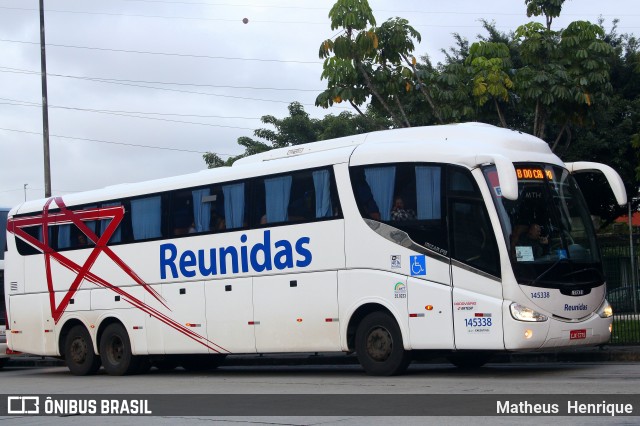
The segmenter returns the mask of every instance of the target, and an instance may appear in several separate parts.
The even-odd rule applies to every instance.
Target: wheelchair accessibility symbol
[[[426,256],[422,255],[415,256],[410,256],[410,267],[412,276],[417,276],[426,275]]]

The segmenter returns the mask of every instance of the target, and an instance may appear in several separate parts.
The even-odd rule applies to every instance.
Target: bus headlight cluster
[[[613,310],[611,306],[606,299],[605,300],[599,309],[597,313],[602,318],[608,318],[613,316]]]
[[[513,318],[520,321],[533,322],[540,322],[547,321],[548,317],[532,309],[514,302],[510,306],[510,311]]]

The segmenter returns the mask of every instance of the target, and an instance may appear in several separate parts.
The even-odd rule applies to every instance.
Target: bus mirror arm
[[[617,172],[609,166],[600,163],[590,162],[574,162],[572,163],[566,163],[567,168],[571,174],[583,172],[599,172],[603,174],[607,180],[615,196],[617,203],[621,206],[627,205],[627,196],[623,181]]]
[[[518,200],[518,184],[517,177],[513,163],[506,156],[495,154],[484,154],[471,157],[464,163],[474,168],[483,164],[495,164],[500,184],[501,195],[505,198],[511,200]]]

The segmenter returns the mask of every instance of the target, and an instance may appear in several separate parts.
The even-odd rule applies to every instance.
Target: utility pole
[[[43,0],[39,0],[40,24],[41,63],[42,97],[43,129],[44,164],[45,196],[47,198],[51,196],[51,180],[50,161],[49,138],[48,113],[47,88],[46,54],[45,32]]]
[[[634,313],[638,314],[638,302],[637,291],[636,272],[635,257],[633,241],[633,237],[632,214],[633,214],[632,207],[632,201],[633,200],[629,199],[628,204],[628,215],[629,241],[630,255],[631,277],[631,286],[633,301]]]

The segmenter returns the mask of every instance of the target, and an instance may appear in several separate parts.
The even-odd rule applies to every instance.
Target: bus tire
[[[448,361],[458,368],[467,370],[480,368],[486,364],[490,360],[493,355],[493,353],[481,351],[475,351],[471,352],[466,352],[456,353],[452,354],[447,357]]]
[[[194,354],[190,355],[185,355],[181,356],[181,365],[185,370],[195,372],[215,369],[223,363],[226,357],[225,354]]]
[[[1,369],[7,364],[9,359],[7,358],[0,358],[0,369]]]
[[[394,318],[385,312],[378,311],[369,314],[363,318],[357,328],[355,341],[356,353],[359,361],[367,374],[375,376],[389,376],[401,374],[406,370],[411,361],[410,353],[404,349],[400,328]]]
[[[82,325],[76,325],[71,328],[66,336],[64,347],[64,357],[68,368],[73,375],[79,376],[83,376],[95,374],[100,367],[100,357],[96,355],[93,349],[93,344],[90,336],[86,328]]]
[[[112,323],[106,327],[100,339],[100,355],[104,369],[109,375],[118,376],[134,374],[140,371],[139,369],[142,359],[132,354],[130,339],[126,330],[120,323]]]

